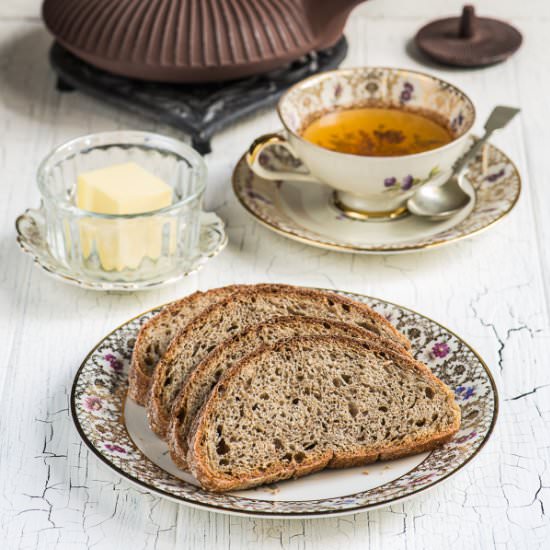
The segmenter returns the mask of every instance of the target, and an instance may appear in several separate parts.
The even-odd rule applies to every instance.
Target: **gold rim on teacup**
[[[468,135],[475,121],[475,107],[467,95],[454,85],[428,74],[412,70],[380,67],[365,67],[331,71],[312,76],[294,85],[280,99],[277,110],[285,132],[262,135],[253,142],[246,157],[250,168],[260,177],[271,180],[285,180],[327,184],[335,190],[334,204],[346,215],[357,219],[378,221],[395,219],[406,214],[406,201],[424,184],[444,180],[450,173],[453,164],[465,151],[468,145]],[[303,138],[301,133],[308,124],[326,113],[340,110],[375,106],[393,107],[415,112],[429,111],[444,119],[452,135],[452,141],[439,147],[423,152],[391,157],[354,155],[326,149]],[[262,164],[262,151],[275,145],[295,159],[295,170],[282,171]]]

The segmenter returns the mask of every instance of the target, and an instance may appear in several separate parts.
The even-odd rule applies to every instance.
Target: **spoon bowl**
[[[408,210],[414,215],[423,217],[435,221],[439,221],[452,216],[468,205],[472,197],[463,190],[460,184],[458,177],[453,177],[444,184],[440,185],[429,185],[425,186],[410,199],[407,204]]]
[[[469,162],[474,159],[484,145],[495,131],[504,128],[515,116],[520,110],[516,108],[503,106],[496,106],[485,123],[485,132],[483,136],[475,141],[465,155],[458,160],[453,167],[451,175],[447,181],[440,185],[426,185],[420,188],[407,202],[407,209],[413,214],[431,220],[437,221],[451,217],[467,205],[472,198],[461,188],[460,177]]]

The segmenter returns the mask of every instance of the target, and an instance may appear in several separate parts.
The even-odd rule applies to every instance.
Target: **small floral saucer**
[[[331,188],[321,184],[286,181],[273,181],[261,178],[250,170],[244,157],[240,159],[233,173],[233,190],[244,208],[261,223],[274,231],[292,239],[315,246],[336,251],[369,254],[381,254],[410,252],[451,243],[478,233],[494,224],[512,210],[518,200],[521,189],[521,178],[513,162],[501,151],[492,145],[487,145],[484,157],[480,156],[468,166],[463,178],[463,188],[473,198],[465,208],[449,219],[435,222],[408,215],[391,221],[375,222],[362,221],[349,217],[335,205]],[[273,147],[263,152],[262,165],[281,169],[290,164],[295,169],[296,160],[283,150]],[[399,188],[394,178],[388,178],[388,185]]]
[[[403,307],[370,297],[341,293],[370,305],[391,321],[411,340],[416,357],[426,363],[434,373],[453,389],[462,413],[462,424],[459,432],[451,442],[434,451],[396,460],[341,470],[328,470],[306,477],[256,489],[224,494],[216,494],[202,490],[191,476],[179,470],[171,461],[165,443],[148,429],[145,410],[127,398],[128,370],[137,332],[142,324],[159,310],[149,311],[127,322],[106,336],[88,355],[76,374],[71,393],[72,418],[80,435],[93,454],[113,470],[131,482],[155,494],[202,509],[239,515],[296,518],[343,515],[365,511],[399,502],[440,484],[468,464],[481,450],[493,431],[498,409],[498,396],[494,381],[488,368],[478,354],[456,334],[430,319]]]

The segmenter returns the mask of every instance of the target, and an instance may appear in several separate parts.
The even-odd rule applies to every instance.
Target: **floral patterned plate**
[[[509,213],[517,202],[521,189],[521,178],[513,162],[501,151],[489,144],[484,153],[471,163],[466,170],[462,182],[464,190],[474,199],[462,210],[449,219],[436,222],[423,219],[411,215],[385,222],[365,221],[350,218],[335,206],[332,189],[328,186],[312,183],[267,180],[255,175],[249,168],[244,157],[238,162],[233,174],[233,190],[244,208],[261,223],[274,231],[294,240],[315,246],[336,251],[369,254],[387,254],[410,252],[451,243],[463,238],[469,237],[489,227]],[[270,169],[296,168],[296,161],[283,149],[273,147],[262,152],[261,164]],[[395,178],[388,178],[388,183],[395,184]]]
[[[454,440],[437,450],[402,459],[343,470],[329,470],[306,477],[256,489],[225,494],[215,494],[202,490],[191,476],[177,469],[169,457],[166,445],[148,429],[145,410],[126,398],[128,369],[136,335],[141,325],[159,310],[149,311],[127,322],[106,336],[89,354],[77,372],[71,394],[71,412],[78,432],[91,451],[110,468],[128,480],[151,492],[175,501],[214,511],[243,515],[294,518],[340,515],[354,513],[392,504],[427,490],[446,480],[461,469],[478,454],[490,436],[495,424],[498,406],[497,390],[489,370],[477,353],[457,335],[439,324],[411,310],[380,300],[360,295],[345,294],[370,305],[393,322],[412,342],[416,357],[424,362],[447,384],[454,390],[462,412],[462,426]]]

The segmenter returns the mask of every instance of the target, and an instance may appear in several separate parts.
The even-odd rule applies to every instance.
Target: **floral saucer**
[[[462,179],[464,190],[473,198],[466,207],[448,219],[436,222],[409,215],[389,221],[379,222],[358,220],[348,216],[334,204],[333,192],[330,187],[321,184],[287,181],[274,181],[261,178],[250,170],[244,157],[240,159],[233,172],[233,189],[238,199],[247,211],[261,223],[274,231],[294,240],[315,246],[336,251],[369,254],[381,254],[410,252],[451,243],[478,233],[492,225],[510,212],[518,200],[521,189],[521,178],[513,162],[501,151],[492,145],[487,145],[484,157],[480,156],[470,163]],[[296,160],[283,150],[273,147],[263,152],[262,164],[280,169],[289,164],[295,169]]]
[[[240,515],[291,518],[331,516],[355,513],[393,504],[435,487],[463,468],[480,452],[493,431],[498,409],[498,397],[495,383],[487,366],[476,352],[456,334],[434,321],[413,311],[391,303],[365,296],[342,293],[369,305],[393,322],[412,342],[415,356],[427,364],[431,370],[453,389],[462,414],[461,428],[453,440],[437,450],[397,460],[342,470],[328,470],[296,480],[290,480],[266,487],[224,494],[217,494],[202,490],[191,476],[181,471],[171,462],[166,444],[148,429],[145,409],[126,398],[130,360],[137,332],[142,324],[160,309],[149,311],[125,323],[106,336],[88,355],[76,374],[71,393],[72,418],[80,435],[93,454],[118,474],[142,488],[172,500],[207,510]]]

